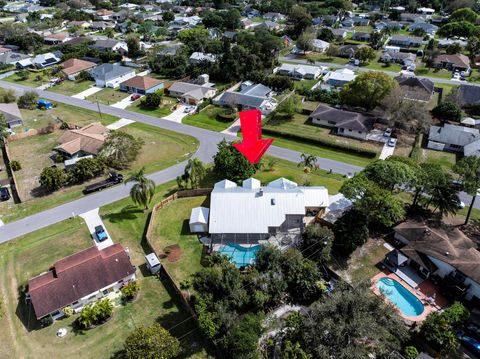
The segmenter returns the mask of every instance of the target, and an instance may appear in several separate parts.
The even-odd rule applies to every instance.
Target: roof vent
[[[446,251],[445,254],[445,256],[449,256],[450,252],[449,254],[449,251]]]
[[[427,227],[424,231],[425,235],[429,236],[431,233],[429,229]]]
[[[271,205],[275,205],[276,203],[275,199],[273,198],[271,198]]]
[[[260,189],[258,193],[258,196],[261,197],[263,196],[263,189]]]
[[[115,261],[118,262],[118,258],[116,258]]]

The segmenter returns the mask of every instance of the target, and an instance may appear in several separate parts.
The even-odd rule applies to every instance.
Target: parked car
[[[397,139],[395,138],[390,138],[388,141],[387,145],[391,147],[395,147],[396,145]]]
[[[107,239],[108,237],[106,232],[102,225],[99,225],[95,227],[95,235],[99,242],[101,242]]]
[[[195,107],[193,106],[186,106],[184,110],[184,113],[189,113],[193,111]]]
[[[460,209],[466,208],[464,207],[466,206],[465,203],[462,201],[460,201],[458,207]]]
[[[387,128],[384,132],[384,136],[386,137],[390,137],[392,134],[393,130],[391,128]]]
[[[130,97],[131,101],[135,101],[141,97],[141,95],[137,94],[132,94],[131,99]]]
[[[480,342],[473,338],[465,335],[461,330],[457,334],[457,338],[461,341],[462,345],[474,354],[479,355],[480,355]]]
[[[10,199],[10,194],[8,190],[8,188],[4,187],[0,187],[0,201],[6,201]]]

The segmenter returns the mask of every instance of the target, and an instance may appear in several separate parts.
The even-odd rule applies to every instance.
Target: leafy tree
[[[220,12],[209,11],[205,11],[202,15],[202,24],[207,28],[222,28],[223,26],[223,17],[218,13]]]
[[[277,107],[277,111],[281,112],[287,115],[289,118],[293,118],[294,114],[300,112],[302,107],[301,98],[297,95],[293,94],[286,99]]]
[[[15,92],[14,90],[6,90],[2,93],[1,98],[1,102],[6,103],[11,103],[16,101],[16,97]]]
[[[287,90],[293,90],[294,88],[294,84],[293,80],[289,77],[280,75],[273,75],[268,77],[262,81],[259,81],[265,83],[265,85],[270,87],[274,90],[279,92]]]
[[[140,285],[139,285],[138,281],[130,281],[121,288],[122,298],[127,301],[128,301],[133,299],[140,289]]]
[[[445,50],[446,53],[449,54],[457,54],[462,53],[463,49],[461,45],[457,43],[453,43],[453,44],[448,45]]]
[[[227,142],[223,139],[217,146],[218,150],[214,157],[214,171],[218,176],[235,182],[239,182],[253,176],[258,168],[258,166],[251,163],[235,148],[232,146],[232,142]]]
[[[260,336],[263,330],[262,323],[264,316],[263,314],[248,313],[243,316],[235,323],[233,328],[231,328],[221,344],[225,352],[228,352],[233,359],[253,358],[257,356],[258,342]]]
[[[459,329],[463,322],[467,320],[470,314],[466,308],[460,303],[457,302],[442,312],[434,312],[430,313],[422,324],[420,331],[426,340],[443,354],[453,353],[458,347],[459,343],[455,333],[457,329]]]
[[[154,93],[148,93],[144,98],[141,104],[144,106],[148,108],[158,108],[160,105],[162,100],[162,96],[158,93],[156,92],[152,92]]]
[[[355,58],[359,60],[362,63],[367,63],[372,60],[376,59],[376,53],[374,49],[370,47],[366,46],[367,47],[362,47],[358,49],[355,53]]]
[[[74,168],[71,170],[70,174],[73,182],[82,182],[93,178],[103,173],[106,168],[105,158],[100,157],[94,158],[85,158],[81,159],[76,163]]]
[[[369,233],[367,217],[359,211],[354,209],[350,209],[343,214],[335,223],[333,229],[334,237],[333,248],[333,252],[343,256],[348,256],[358,247],[364,244],[368,239]],[[355,226],[351,224],[355,222]]]
[[[298,36],[304,32],[307,28],[311,26],[312,22],[312,17],[304,7],[296,5],[294,6],[288,11],[289,15],[289,20],[294,26],[288,29],[289,33],[294,37]]]
[[[304,172],[307,173],[314,171],[317,167],[317,158],[315,155],[303,153],[300,156],[301,161],[299,162],[297,166],[299,167],[303,167],[304,168]]]
[[[174,20],[175,18],[175,16],[173,12],[169,11],[162,13],[162,17],[163,21],[168,22],[170,22]]]
[[[88,304],[86,305],[85,305],[80,313],[80,315],[77,319],[78,324],[84,328],[88,328],[96,324],[98,320],[98,309],[94,305]]]
[[[228,10],[223,13],[223,26],[228,29],[233,31],[234,30],[239,28],[241,24],[240,19],[241,19],[241,15],[238,9],[233,8]]]
[[[204,52],[206,48],[208,43],[210,42],[208,30],[201,26],[181,31],[177,36],[178,40],[188,46],[191,52],[198,51]]]
[[[420,27],[417,28],[412,31],[412,35],[417,37],[421,37],[423,38],[427,35],[426,31],[422,28],[418,28]]]
[[[113,28],[112,28],[109,27],[104,30],[105,37],[106,36],[111,39],[115,37],[115,32]]]
[[[141,34],[143,35],[143,39],[146,41],[150,41],[150,40],[154,33],[155,25],[153,21],[148,20],[146,21],[145,21],[139,26],[137,31]]]
[[[364,173],[367,178],[374,182],[382,188],[392,191],[397,187],[405,187],[415,181],[415,172],[408,164],[398,159],[398,157],[391,157],[386,160],[378,160],[371,163],[365,168]]]
[[[55,167],[47,167],[42,170],[39,180],[40,185],[49,191],[55,191],[59,189],[66,184],[67,178],[65,173],[62,169]]]
[[[141,55],[142,52],[140,48],[140,41],[138,37],[139,36],[132,35],[128,35],[126,39],[126,41],[128,49],[128,53],[129,57],[134,58],[136,58]]]
[[[469,22],[476,25],[476,21],[478,17],[477,13],[470,8],[461,8],[463,9],[458,9],[451,13],[449,17],[449,22],[459,22],[464,21]]]
[[[370,283],[362,282],[353,287],[340,283],[333,293],[312,304],[305,314],[300,314],[300,319],[286,321],[286,327],[280,332],[284,339],[294,343],[298,342],[303,351],[315,358],[343,358],[348,359],[365,358],[371,355],[378,357],[387,357],[391,352],[400,350],[402,343],[408,339],[408,332],[401,319],[382,299],[371,295]]]
[[[304,256],[320,264],[327,263],[330,259],[330,254],[332,249],[332,245],[334,238],[333,232],[329,228],[317,225],[310,225],[305,228],[304,234],[303,232],[299,248]]]
[[[325,52],[326,56],[330,57],[334,57],[338,56],[340,51],[339,46],[338,46],[334,44],[330,44],[328,48],[327,48]]]
[[[438,34],[439,36],[450,37],[462,37],[469,38],[478,35],[478,31],[476,27],[472,23],[464,21],[458,22],[451,22],[444,25],[439,29]]]
[[[288,339],[285,343],[285,347],[282,353],[282,359],[312,359],[312,355],[305,353],[305,352],[301,347],[299,343],[297,341],[294,346]]]
[[[135,204],[144,206],[144,210],[147,210],[149,204],[153,198],[155,191],[155,185],[154,181],[145,177],[145,167],[144,167],[138,171],[133,173],[127,180],[125,183],[131,182],[135,182],[130,191],[130,196]]]
[[[462,159],[455,164],[453,170],[459,177],[462,182],[465,191],[472,196],[472,200],[465,220],[465,225],[468,224],[473,206],[477,195],[478,190],[480,187],[480,158],[475,156],[469,156]]]
[[[136,329],[126,338],[124,346],[125,353],[127,358],[130,359],[146,358],[151,359],[170,359],[178,356],[180,352],[180,344],[179,340],[171,335],[168,331],[158,324],[156,323],[150,326],[142,326]]]
[[[299,36],[296,42],[296,45],[298,49],[303,51],[305,54],[308,50],[309,51],[313,50],[313,40],[315,39],[315,35],[313,32],[309,31],[305,31]]]
[[[20,96],[17,103],[20,108],[27,109],[31,109],[31,110],[36,108],[39,97],[37,93],[33,91],[28,91],[26,92]]]
[[[201,181],[205,178],[206,174],[206,170],[203,162],[198,158],[192,158],[194,159],[189,159],[185,168],[185,174],[189,181],[190,181],[192,188],[198,188],[198,185],[199,187]]]
[[[447,101],[443,101],[437,106],[432,110],[432,114],[437,118],[441,120],[448,121],[455,121],[460,122],[462,115],[462,111],[460,107],[456,104],[452,102]]]
[[[343,103],[352,106],[365,108],[367,110],[371,110],[377,106],[387,96],[389,92],[397,86],[396,81],[386,74],[382,72],[374,71],[376,72],[368,72],[360,74],[352,81],[343,87],[340,93],[340,97]]]
[[[318,33],[317,36],[317,38],[330,43],[331,41],[332,43],[335,39],[335,36],[331,30],[332,29],[326,28],[321,28]]]
[[[104,157],[111,167],[121,169],[128,168],[129,165],[136,160],[144,143],[143,139],[137,138],[123,131],[112,131],[108,136],[101,150],[100,155]]]

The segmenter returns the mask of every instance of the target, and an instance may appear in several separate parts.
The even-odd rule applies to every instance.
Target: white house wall
[[[437,266],[438,269],[433,273],[443,278],[450,273],[455,271],[456,269],[452,266],[442,261],[430,256],[427,257]]]
[[[467,292],[466,298],[467,300],[471,300],[473,296],[475,296],[480,299],[480,284],[472,280],[471,278],[467,277],[466,281],[465,279],[465,284],[470,286]]]
[[[116,78],[108,81],[105,83],[105,87],[116,88],[120,86],[120,83],[125,81],[135,76],[135,72],[131,72],[131,73],[126,74]]]

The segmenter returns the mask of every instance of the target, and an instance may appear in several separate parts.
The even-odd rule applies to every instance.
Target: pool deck
[[[438,293],[438,289],[428,279],[423,281],[416,289],[411,287],[408,283],[403,280],[397,275],[391,272],[387,269],[386,269],[371,278],[371,290],[378,296],[389,302],[380,292],[376,285],[379,279],[386,277],[395,280],[400,283],[417,298],[421,301],[424,306],[424,312],[418,316],[405,316],[399,309],[395,308],[400,316],[404,319],[411,322],[420,322],[426,319],[427,315],[431,313],[439,310],[448,304],[447,300]],[[429,298],[433,297],[435,294],[435,299],[434,303],[429,303]]]

